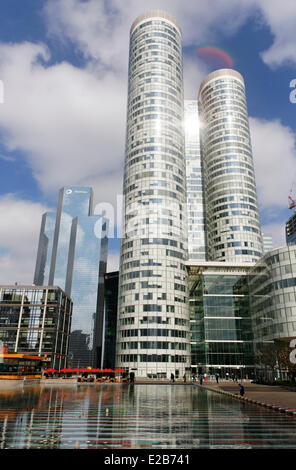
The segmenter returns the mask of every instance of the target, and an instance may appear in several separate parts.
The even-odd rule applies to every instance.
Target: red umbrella
[[[118,369],[114,371],[117,373],[124,373],[127,372],[122,369]]]
[[[58,371],[54,369],[53,369],[48,369],[43,372],[53,373]]]
[[[60,372],[67,373],[73,372],[73,370],[68,368],[66,368],[61,370],[60,371]]]
[[[109,373],[113,373],[116,372],[110,369],[104,369],[103,372]]]

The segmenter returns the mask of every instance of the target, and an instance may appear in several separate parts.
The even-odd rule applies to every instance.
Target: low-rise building
[[[63,290],[56,286],[36,286],[0,285],[0,341],[9,353],[28,354],[35,356],[44,357],[49,368],[60,369],[66,367],[67,363],[72,311],[72,300],[67,296]]]

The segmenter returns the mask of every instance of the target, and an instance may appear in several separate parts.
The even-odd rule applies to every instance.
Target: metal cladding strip
[[[296,418],[296,410],[292,410],[280,407],[280,406],[272,404],[265,403],[260,401],[251,399],[246,397],[238,396],[240,395],[230,393],[223,390],[212,388],[208,386],[205,386],[197,384],[195,385],[199,387],[210,391],[211,391],[230,396],[234,398],[240,399],[250,403],[256,404],[261,406],[266,407],[275,411],[279,411],[279,412],[288,414],[288,415],[293,417]]]

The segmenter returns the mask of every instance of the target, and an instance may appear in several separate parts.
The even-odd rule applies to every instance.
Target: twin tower
[[[116,366],[135,371],[137,376],[157,375],[169,377],[171,373],[183,375],[190,366],[190,324],[188,306],[188,284],[186,266],[197,251],[204,260],[238,263],[255,263],[262,255],[262,241],[244,83],[242,76],[232,69],[224,69],[213,72],[202,82],[198,95],[199,129],[194,127],[193,152],[190,157],[190,134],[184,127],[184,111],[182,45],[181,29],[175,19],[162,11],[153,11],[139,17],[132,25],[130,35],[129,78],[124,192],[125,204],[120,262],[119,305]],[[203,246],[198,248],[195,240],[203,238]],[[194,225],[199,216],[202,225]],[[189,155],[186,166],[186,151]]]

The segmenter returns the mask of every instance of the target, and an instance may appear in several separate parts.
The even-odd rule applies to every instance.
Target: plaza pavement
[[[202,386],[205,386],[205,388],[229,395],[235,398],[259,405],[285,413],[292,415],[296,418],[296,391],[279,386],[271,386],[258,384],[254,384],[249,381],[243,381],[241,382],[245,389],[245,393],[243,398],[240,397],[239,392],[239,382],[234,382],[230,380],[226,381],[219,381],[218,385],[215,381],[210,381],[204,382]]]

